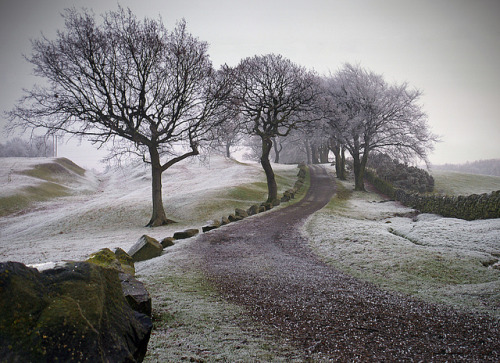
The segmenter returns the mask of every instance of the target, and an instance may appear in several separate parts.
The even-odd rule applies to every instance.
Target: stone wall
[[[416,209],[422,213],[429,213],[438,214],[447,217],[458,218],[468,220],[500,218],[500,190],[485,194],[478,195],[474,194],[466,196],[448,196],[444,195],[411,193],[404,190],[395,188],[389,183],[381,179],[371,170],[366,170],[365,177],[377,190],[391,198],[396,200],[409,207]]]

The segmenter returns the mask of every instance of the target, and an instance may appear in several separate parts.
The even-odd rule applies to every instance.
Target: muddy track
[[[300,233],[300,228],[307,217],[327,204],[334,192],[334,182],[323,168],[311,167],[311,187],[302,201],[288,207],[249,218],[200,236],[193,248],[203,262],[202,267],[207,276],[228,300],[244,306],[252,317],[266,324],[274,333],[287,338],[310,358],[315,360],[363,361],[500,361],[500,330],[498,321],[487,316],[461,312],[448,307],[421,302],[399,294],[383,291],[370,284],[357,280],[334,269],[320,261],[308,248],[307,241]]]

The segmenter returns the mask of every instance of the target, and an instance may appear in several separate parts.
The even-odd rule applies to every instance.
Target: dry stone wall
[[[492,192],[488,194],[474,194],[466,196],[451,196],[431,194],[428,195],[408,192],[402,189],[395,188],[389,183],[381,179],[371,170],[366,170],[365,177],[378,191],[407,206],[415,209],[423,213],[429,213],[438,214],[443,216],[468,220],[500,218],[500,190]]]

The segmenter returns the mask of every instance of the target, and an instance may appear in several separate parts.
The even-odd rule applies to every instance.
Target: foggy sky
[[[139,1],[121,0],[120,4],[131,9],[139,17],[161,18],[170,30],[178,19],[185,18],[190,32],[210,44],[209,53],[216,68],[224,63],[234,66],[243,58],[257,54],[279,53],[297,63],[325,75],[338,69],[346,62],[357,63],[366,68],[383,75],[388,82],[406,83],[423,91],[423,109],[428,113],[431,130],[443,139],[430,157],[432,164],[455,163],[500,157],[500,0],[352,0],[348,1],[334,0],[250,0],[246,1],[228,0],[143,0]],[[21,55],[31,53],[30,39],[40,38],[41,33],[53,39],[57,29],[64,28],[60,13],[67,7],[86,7],[94,10],[96,14],[117,9],[117,0],[0,0],[0,111],[10,110],[25,88],[30,88],[37,80],[31,74],[31,68]],[[78,156],[90,158],[90,153],[82,147],[76,149],[74,143],[60,146],[59,151],[78,162]],[[6,137],[2,128],[0,142]]]

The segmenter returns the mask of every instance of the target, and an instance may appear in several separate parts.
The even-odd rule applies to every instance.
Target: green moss
[[[103,267],[110,268],[120,271],[123,271],[121,264],[118,260],[116,255],[108,248],[104,248],[97,252],[91,254],[89,258],[86,262],[92,263]]]

